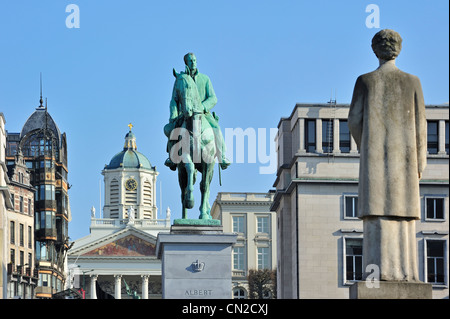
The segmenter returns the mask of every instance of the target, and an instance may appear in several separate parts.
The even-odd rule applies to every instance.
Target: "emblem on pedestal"
[[[199,262],[198,258],[196,261],[191,264],[191,267],[194,272],[199,272],[203,271],[204,267],[205,267],[205,263],[203,262]]]

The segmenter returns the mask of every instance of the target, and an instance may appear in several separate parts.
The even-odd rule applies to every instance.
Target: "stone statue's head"
[[[376,56],[380,59],[386,60],[387,61],[395,59],[399,54],[401,50],[402,46],[402,39],[400,35],[396,31],[388,29],[384,29],[376,33],[372,40],[372,48]]]
[[[189,52],[184,57],[184,61],[186,66],[189,67],[190,70],[195,70],[197,69],[197,65],[196,58],[194,54],[195,53]]]

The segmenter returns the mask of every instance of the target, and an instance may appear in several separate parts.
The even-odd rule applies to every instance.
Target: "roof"
[[[40,106],[32,113],[25,123],[20,134],[21,139],[27,134],[36,130],[42,129],[46,127],[53,132],[58,141],[58,146],[61,140],[61,134],[59,129],[55,122],[47,111],[47,108]]]
[[[146,156],[141,153],[137,151],[136,141],[136,137],[130,130],[125,137],[125,143],[124,147],[122,151],[114,155],[109,164],[105,166],[105,169],[130,168],[137,168],[154,170],[150,162]]]
[[[128,168],[136,168],[153,169],[149,160],[141,153],[136,150],[129,149],[125,150],[124,150],[114,155],[109,164],[105,168],[105,169]]]

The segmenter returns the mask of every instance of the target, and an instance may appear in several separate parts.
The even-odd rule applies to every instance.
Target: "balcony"
[[[246,278],[247,274],[246,276],[246,271],[244,270],[232,270],[232,278],[235,279],[236,277],[241,278]]]
[[[38,269],[36,268],[32,269],[31,267],[26,267],[22,265],[16,265],[12,263],[8,263],[7,266],[7,274],[10,275],[17,276],[28,277],[36,279],[38,278]]]
[[[90,228],[102,229],[113,228],[120,228],[124,227],[129,224],[129,219],[109,219],[103,218],[99,219],[93,218],[91,220],[91,224]],[[133,225],[142,228],[150,229],[153,228],[157,229],[163,227],[170,227],[170,219],[134,219],[132,221]]]

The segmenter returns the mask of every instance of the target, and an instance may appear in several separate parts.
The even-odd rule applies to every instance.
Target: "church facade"
[[[161,298],[161,263],[155,255],[156,242],[157,234],[162,231],[166,232],[170,231],[170,210],[166,210],[166,219],[157,219],[156,193],[156,183],[158,172],[145,155],[137,151],[136,138],[131,129],[126,135],[123,150],[117,153],[104,168],[102,172],[105,188],[105,198],[103,210],[103,216],[96,216],[94,208],[91,212],[90,235],[74,241],[74,245],[68,252],[69,275],[71,279],[71,287],[79,290],[84,298],[95,299],[142,299]]]

